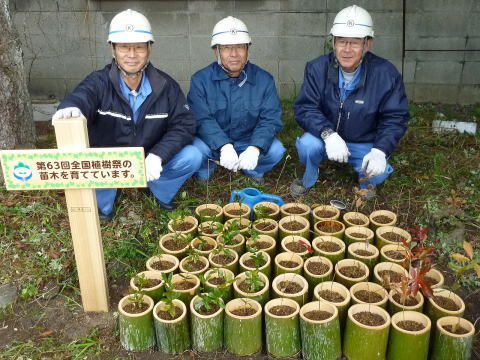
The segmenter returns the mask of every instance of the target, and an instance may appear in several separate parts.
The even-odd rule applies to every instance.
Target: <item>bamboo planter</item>
[[[338,311],[336,307],[328,302],[320,301],[316,301],[305,304],[300,311],[300,321],[303,358],[307,360],[337,360],[342,356],[340,327],[338,316]],[[328,312],[332,314],[330,317],[324,320],[313,320],[306,317],[305,314],[314,310],[319,310]]]
[[[271,274],[271,258],[266,252],[262,251],[257,252],[263,254],[263,256],[266,262],[263,266],[259,267],[258,270],[264,274],[269,278],[270,278]],[[240,257],[239,262],[240,268],[240,272],[255,270],[257,268],[245,265],[245,261],[249,260],[255,253],[247,252]]]
[[[379,258],[379,251],[374,245],[366,243],[353,243],[348,246],[347,251],[347,258],[357,260],[363,262],[369,269],[371,274],[374,268],[377,263]],[[372,255],[361,255],[355,252],[363,250],[368,251]]]
[[[223,293],[222,297],[225,303],[233,299],[233,287],[232,283],[235,277],[234,273],[230,270],[225,268],[218,268],[214,269],[210,269],[205,273],[205,277],[206,281],[204,285],[206,289],[212,290],[216,288],[220,288]],[[217,285],[213,283],[215,278],[221,278],[222,276],[225,280],[225,283]]]
[[[286,252],[295,253],[302,257],[304,260],[308,258],[310,256],[313,251],[311,248],[310,241],[303,237],[294,235],[289,235],[291,236],[287,236],[282,239],[281,244],[282,252]],[[297,243],[302,245],[304,249],[303,251],[299,252],[290,250],[287,245],[292,243]]]
[[[434,268],[432,268],[424,275],[427,277],[429,277],[437,281],[436,282],[435,284],[431,284],[431,288],[433,289],[435,288],[439,288],[443,287],[444,283],[444,277],[442,273],[438,270]]]
[[[412,242],[411,241],[411,235],[405,230],[398,227],[388,226],[382,226],[384,227],[377,228],[375,232],[375,244],[379,250],[384,246],[390,244],[403,244],[402,242],[398,242],[389,240],[385,238],[384,234],[389,233],[393,233],[399,236],[403,239],[408,243]]]
[[[181,295],[177,298],[185,304],[189,304],[192,298],[198,293],[200,285],[200,280],[196,275],[192,274],[184,273],[186,274],[174,274],[172,278],[172,284],[174,287],[179,283],[185,281],[191,282],[193,286],[189,289],[184,290],[175,288],[175,292],[179,293]]]
[[[177,318],[173,320],[166,320],[159,317],[158,312],[160,310],[166,310],[166,304],[161,301],[156,304],[153,311],[157,344],[160,351],[170,354],[180,353],[190,348],[190,333],[187,315],[187,307],[183,302],[175,298],[173,301],[174,306],[178,307],[182,310],[182,314]]]
[[[251,355],[259,352],[262,348],[262,306],[257,301],[246,298],[234,299],[228,302],[225,309],[224,336],[224,342],[226,350],[233,354],[242,356],[247,355]],[[244,316],[235,315],[231,312],[245,307],[256,310],[252,315]]]
[[[358,212],[348,212],[343,215],[343,219],[342,220],[346,227],[346,228],[353,227],[368,227],[370,223],[369,217],[362,213]]]
[[[119,332],[121,345],[127,350],[132,351],[139,351],[148,349],[155,346],[156,341],[153,323],[152,311],[154,307],[154,301],[148,296],[144,295],[143,298],[144,303],[148,305],[148,308],[143,312],[135,314],[126,312],[123,308],[128,302],[132,295],[127,295],[121,299],[118,305],[119,319]]]
[[[367,266],[363,263],[357,260],[349,259],[343,259],[338,262],[335,266],[335,277],[336,281],[342,284],[348,288],[357,283],[362,282],[367,280],[369,276],[369,270]],[[364,271],[364,275],[356,278],[346,276],[339,271],[345,267],[349,267],[351,266],[356,266]]]
[[[261,207],[262,206],[266,207],[271,210],[268,213],[267,218],[273,219],[274,220],[278,220],[280,217],[280,209],[279,205],[273,202],[263,201],[254,205],[253,210],[254,208],[255,219],[258,219],[257,213],[257,209]]]
[[[389,338],[388,353],[388,358],[394,360],[427,360],[428,358],[430,332],[431,330],[431,321],[427,316],[421,313],[412,311],[405,311],[394,314],[391,319],[391,326]],[[405,330],[397,325],[402,321],[414,321],[423,325],[424,329],[415,331]]]
[[[380,272],[386,270],[390,270],[402,276],[408,277],[408,271],[404,268],[398,264],[394,263],[386,262],[381,262],[376,265],[373,272],[374,274],[373,280],[384,287],[388,290],[390,290],[390,283],[393,281],[388,277],[381,278]]]
[[[199,219],[200,223],[207,221],[214,221],[222,223],[223,221],[223,208],[220,206],[216,204],[203,204],[196,207],[195,212],[196,217]],[[212,214],[204,214],[208,212]]]
[[[158,256],[153,256],[147,260],[146,265],[147,270],[154,271],[162,272],[167,274],[176,272],[178,268],[179,264],[179,260],[176,256],[168,254],[162,254]]]
[[[199,276],[208,270],[210,264],[209,263],[208,259],[204,256],[199,256],[198,260],[196,260],[200,262],[204,265],[201,269],[193,271],[188,270],[188,263],[191,262],[192,258],[191,256],[187,256],[180,261],[179,268],[181,273],[186,273],[195,275]]]
[[[400,264],[406,261],[406,249],[403,245],[399,244],[389,244],[384,246],[380,249],[380,262],[390,262]],[[402,255],[404,255],[402,259],[389,256],[389,252],[391,252],[392,251],[397,252]]]
[[[337,282],[329,282],[331,281],[318,284],[315,288],[313,292],[315,299],[325,301],[333,305],[337,308],[340,324],[341,329],[344,329],[348,310],[351,300],[351,296],[349,290],[343,285]],[[327,290],[336,292],[343,297],[343,300],[336,301],[332,301],[319,293],[323,290]]]
[[[263,306],[270,298],[269,289],[270,291],[270,282],[268,278],[264,274],[260,272],[259,275],[261,280],[264,284],[263,288],[260,289],[252,293],[244,291],[239,288],[239,284],[245,280],[247,276],[245,271],[236,276],[236,280],[233,283],[234,298],[248,298],[256,301]]]
[[[331,236],[336,237],[342,240],[344,235],[345,230],[345,226],[342,222],[335,220],[319,220],[321,221],[317,221],[314,225],[314,230],[313,230],[317,237],[318,236]],[[339,228],[338,230],[326,231],[319,228],[323,226],[325,226]]]
[[[301,340],[299,320],[299,315],[300,307],[298,303],[290,299],[282,298],[271,300],[265,304],[264,310],[265,312],[265,332],[267,352],[271,355],[277,357],[295,357],[301,350]],[[294,309],[294,313],[284,316],[276,315],[272,313],[272,308],[282,305],[288,306]]]
[[[168,222],[167,227],[170,233],[178,233],[188,235],[188,234],[195,235],[197,234],[198,222],[197,218],[196,218],[192,216],[185,216],[183,219],[179,220],[175,220],[173,219]],[[185,224],[187,223],[192,225],[187,229],[185,230],[177,230],[177,227],[181,224]]]
[[[331,261],[327,258],[320,256],[315,256],[307,259],[304,264],[303,269],[304,276],[307,281],[309,285],[309,291],[310,299],[312,298],[314,289],[319,283],[327,281],[331,281],[333,277],[333,265]],[[308,267],[313,266],[318,263],[323,264],[329,268],[324,274],[319,274],[312,272]]]
[[[276,254],[276,245],[277,245],[276,241],[273,237],[266,235],[259,235],[257,239],[255,241],[251,238],[247,239],[246,241],[246,245],[247,251],[260,251],[258,250],[264,251],[269,254],[269,255],[273,260]],[[268,247],[261,247],[261,248],[257,245],[255,244],[261,243],[265,243],[263,242],[268,243]]]
[[[276,239],[278,238],[279,229],[277,220],[266,218],[263,219],[257,220],[253,222],[253,227],[259,234],[264,235],[268,235]],[[268,226],[269,230],[264,230],[263,228]]]
[[[160,238],[159,243],[159,250],[161,254],[165,254],[172,255],[180,259],[186,256],[188,248],[189,248],[189,243],[186,239],[184,234],[176,233],[167,233]],[[184,239],[185,244],[183,248],[176,250],[170,249],[164,245],[165,242],[171,240],[175,239],[178,238]]]
[[[223,207],[223,211],[225,219],[227,219],[244,218],[249,219],[251,214],[251,208],[246,204],[245,203],[233,202],[234,203],[229,203],[224,206]],[[236,212],[240,212],[241,210],[242,214],[241,215]]]
[[[231,225],[234,222],[238,222],[239,232],[244,236],[247,234],[251,225],[251,221],[247,218],[241,217],[243,218],[232,218],[227,220],[224,224],[224,228],[228,229]]]
[[[386,210],[376,210],[378,211],[373,211],[369,216],[370,224],[370,228],[374,231],[378,228],[384,226],[393,226],[396,224],[397,220],[397,215],[394,213],[390,211]],[[379,222],[378,219],[374,219],[378,216],[384,216],[390,218],[391,220],[387,222]]]
[[[383,309],[377,306],[368,304],[357,304],[349,307],[344,337],[343,350],[344,354],[350,360],[384,360],[386,356],[388,340],[389,336],[390,318],[389,314]],[[365,325],[356,320],[353,315],[362,312],[370,312],[381,316],[385,322],[382,325],[376,326]]]
[[[143,275],[147,279],[152,279],[161,281],[157,285],[150,287],[146,287],[142,289],[144,295],[151,297],[155,304],[157,302],[162,298],[164,291],[164,282],[162,279],[162,273],[157,271],[152,271],[149,270],[138,273],[139,276]],[[130,278],[130,288],[135,292],[140,290],[135,282],[135,278]]]
[[[220,229],[223,225],[222,223],[214,221],[207,221],[201,223],[198,228],[198,233],[203,236],[206,236],[212,238],[216,240],[221,233]]]
[[[448,310],[441,307],[434,301],[432,297],[428,298],[426,305],[425,313],[431,320],[433,324],[436,324],[437,320],[442,317],[451,316],[462,317],[464,313],[465,309],[465,304],[463,300],[459,296],[452,292],[452,291],[440,288],[434,288],[433,291],[433,297],[438,296],[446,297],[452,300],[457,306],[459,310]]]
[[[315,223],[321,220],[338,220],[340,216],[340,210],[330,205],[319,205],[312,210],[312,219],[313,219],[312,223]]]
[[[310,225],[308,220],[304,217],[297,215],[292,215],[290,216],[286,216],[281,218],[278,223],[279,229],[279,239],[282,239],[290,235],[294,235],[303,237],[310,240]],[[285,227],[286,226],[288,227],[289,223],[299,223],[302,227],[297,230],[291,230]]]
[[[355,284],[350,288],[351,300],[353,304],[369,304],[378,306],[384,309],[388,308],[387,307],[387,303],[389,298],[388,293],[382,286],[376,283],[370,282],[362,282]],[[366,291],[373,292],[381,296],[381,300],[376,302],[372,301],[367,301],[361,300],[358,296],[358,292],[362,291],[362,290]]]
[[[274,298],[285,298],[293,300],[297,302],[301,306],[308,301],[308,290],[309,288],[308,283],[305,278],[300,275],[291,273],[287,273],[276,276],[272,282],[272,290]],[[285,291],[286,290],[279,285],[283,282],[293,282],[297,284],[301,287],[301,291],[294,293],[289,293]]]
[[[367,242],[371,244],[374,242],[374,235],[375,235],[373,231],[367,227],[356,226],[346,227],[343,238],[347,248],[351,243],[363,242],[363,243]]]
[[[398,292],[394,289],[390,290],[388,298],[389,300],[387,309],[391,316],[399,312],[404,311],[409,311],[422,312],[424,304],[424,297],[420,291],[418,291],[415,297],[418,303],[415,305],[406,305],[399,302],[394,299],[394,295]]]
[[[220,307],[215,313],[208,315],[204,315],[200,313],[195,309],[195,304],[201,299],[197,296],[195,296],[190,303],[190,315],[192,346],[194,351],[203,352],[212,352],[221,350],[223,346],[224,322],[224,313],[223,308]]]
[[[200,235],[192,240],[190,244],[191,248],[195,249],[196,252],[203,256],[209,257],[208,256],[208,254],[215,250],[217,248],[217,244],[216,240],[210,237]],[[205,248],[208,247],[208,249]]]
[[[234,245],[225,245],[225,248],[229,249],[235,252],[240,256],[245,252],[245,239],[244,235],[240,234],[237,234],[234,239],[238,242]],[[223,238],[221,234],[217,239],[218,242],[222,242],[223,244]]]
[[[472,323],[465,319],[452,316],[447,316],[439,319],[436,323],[436,329],[433,342],[433,346],[431,352],[431,360],[470,360],[473,346],[473,340],[475,333],[475,328]],[[446,325],[454,326],[458,324],[468,331],[466,334],[460,335],[454,334],[447,331],[442,327]]]
[[[308,205],[301,203],[284,203],[280,208],[280,214],[281,218],[291,216],[299,216],[304,217],[308,222],[309,218],[311,209]],[[302,210],[295,211],[297,210],[297,208]]]
[[[239,269],[238,260],[239,262],[239,257],[238,253],[232,250],[228,250],[228,252],[222,251],[214,252],[210,253],[208,257],[211,267],[216,268],[225,268],[231,271],[235,274],[237,274]],[[220,263],[216,259],[217,255],[224,256],[231,256],[233,259],[229,262],[225,264]]]
[[[286,273],[295,273],[301,275],[302,273],[304,262],[302,258],[298,254],[289,252],[284,252],[277,255],[274,260],[274,266],[275,270],[274,272],[275,276]],[[298,264],[297,266],[293,267],[287,267],[281,264],[282,261],[294,262]]]
[[[346,247],[344,242],[337,238],[332,236],[317,236],[312,242],[312,247],[314,251],[314,255],[319,255],[328,258],[332,263],[334,265],[339,261],[345,258],[345,251]],[[339,246],[339,250],[331,252],[322,249],[318,246],[323,242],[334,242]]]

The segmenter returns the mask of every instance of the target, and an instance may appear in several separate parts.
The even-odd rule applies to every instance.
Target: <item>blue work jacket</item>
[[[282,112],[273,77],[269,73],[257,66],[248,62],[245,66],[244,70],[238,78],[230,78],[226,72],[215,62],[193,74],[191,81],[190,90],[187,97],[188,102],[195,114],[197,122],[197,136],[203,140],[212,150],[218,150],[225,144],[243,140],[249,141],[249,145],[256,146],[262,151],[268,151],[276,134],[282,129]]]
[[[118,67],[113,63],[108,65],[103,69],[92,73],[75,88],[73,92],[65,96],[58,109],[69,107],[78,107],[86,117],[90,143],[91,147],[113,147],[136,146],[144,147],[145,153],[153,153],[160,157],[165,164],[186,145],[194,139],[196,125],[195,118],[186,101],[184,94],[175,80],[150,64],[145,68],[152,90],[140,107],[137,122],[133,121],[134,115],[128,100],[123,95],[119,84]]]
[[[355,89],[350,91],[343,103],[340,99],[339,82],[338,77],[339,65],[336,60],[333,53],[321,56],[307,63],[305,71],[303,84],[294,105],[294,113],[297,123],[307,132],[319,137],[322,131],[330,128],[336,131],[346,142],[359,143],[373,143],[373,147],[380,149],[388,156],[394,151],[400,139],[406,131],[409,118],[408,103],[401,75],[390,62],[367,51],[362,62],[361,77]]]

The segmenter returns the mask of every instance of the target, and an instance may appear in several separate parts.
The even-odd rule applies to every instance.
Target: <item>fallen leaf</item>
[[[456,260],[460,262],[467,261],[469,261],[469,257],[468,259],[467,257],[463,255],[458,253],[455,253],[449,256],[453,257]]]
[[[464,241],[463,243],[463,247],[467,255],[470,259],[473,259],[474,252],[473,247],[470,242]]]
[[[40,333],[41,336],[49,336],[55,333],[55,331],[53,330],[50,330]]]
[[[474,264],[474,268],[476,272],[478,278],[479,277],[480,279],[480,265],[478,264]]]
[[[425,175],[420,175],[416,177],[419,179],[428,180],[430,180],[430,177]]]
[[[56,259],[60,257],[61,255],[61,253],[57,251],[53,250],[50,250],[48,254],[54,259]]]
[[[361,197],[358,197],[356,200],[355,204],[356,208],[359,208],[361,205],[363,201],[362,201]]]

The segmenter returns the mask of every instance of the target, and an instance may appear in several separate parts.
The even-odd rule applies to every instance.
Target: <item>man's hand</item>
[[[383,174],[385,172],[387,163],[386,158],[386,154],[382,151],[373,147],[368,154],[364,156],[362,164],[362,170],[368,178],[379,175]]]
[[[223,146],[220,151],[220,165],[224,167],[229,170],[234,171],[234,172],[238,170],[239,163],[239,159],[237,154],[232,144],[228,143]]]
[[[257,147],[253,146],[248,146],[246,150],[242,152],[239,156],[239,163],[238,167],[239,169],[248,170],[253,170],[257,167],[260,151]]]
[[[152,153],[149,153],[145,160],[146,174],[147,180],[148,182],[158,180],[163,169],[162,166],[162,161],[160,157]]]
[[[324,139],[326,151],[329,160],[344,163],[348,162],[348,158],[350,154],[347,146],[344,140],[335,132],[330,135]]]
[[[62,119],[67,118],[78,117],[83,116],[83,115],[80,109],[76,107],[68,107],[63,109],[57,110],[57,112],[53,115],[52,120]]]

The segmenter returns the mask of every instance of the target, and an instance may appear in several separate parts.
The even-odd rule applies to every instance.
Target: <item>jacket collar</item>
[[[230,78],[228,75],[217,62],[213,62],[212,64],[213,70],[212,80],[217,81],[225,80]],[[256,74],[253,70],[253,67],[247,59],[247,63],[245,65],[243,70],[244,70],[247,76],[246,82],[251,83],[249,84],[255,85],[256,81]],[[245,74],[241,73],[241,74],[238,79],[241,81],[245,78]]]
[[[335,57],[334,52],[331,52],[329,55],[328,80],[331,81],[338,87],[338,72],[340,66]],[[362,67],[360,76],[361,76],[359,81],[356,87],[356,89],[363,87],[365,83],[367,71],[368,71],[369,60],[371,56],[369,51],[364,54],[362,61]]]

